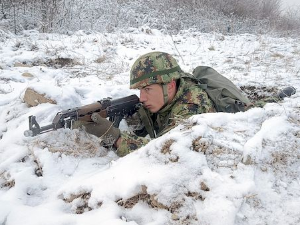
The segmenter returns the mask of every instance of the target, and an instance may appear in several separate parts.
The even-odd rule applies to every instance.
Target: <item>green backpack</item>
[[[199,82],[200,87],[206,91],[209,97],[213,102],[217,112],[226,112],[233,113],[243,111],[245,111],[251,104],[250,100],[242,94],[241,90],[236,87],[230,80],[220,74],[215,70],[210,67],[204,66],[199,66],[194,69],[193,74],[193,78]]]

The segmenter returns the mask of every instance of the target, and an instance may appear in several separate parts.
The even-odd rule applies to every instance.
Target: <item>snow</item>
[[[41,34],[37,32],[28,32],[20,36],[11,36],[0,43],[0,224],[6,225],[73,224],[148,224],[208,224],[212,225],[288,224],[300,224],[300,135],[299,56],[300,50],[299,39],[285,38],[249,34],[226,36],[219,34],[205,34],[193,31],[184,31],[171,37],[154,30],[149,35],[134,28],[125,33],[106,34],[78,32],[70,36],[55,34]],[[29,138],[22,135],[28,128],[28,116],[35,115],[40,125],[48,125],[59,111],[91,103],[107,97],[117,98],[139,93],[129,89],[129,72],[134,60],[142,54],[156,50],[169,52],[175,56],[184,71],[190,72],[198,65],[211,66],[239,86],[255,87],[255,91],[268,96],[264,91],[268,88],[280,89],[292,84],[299,92],[279,103],[269,103],[263,108],[255,108],[235,114],[213,113],[192,116],[165,135],[154,140],[138,150],[120,159],[115,153],[100,146],[99,139],[82,131],[63,129]],[[54,100],[57,104],[44,103],[34,107],[28,107],[23,101],[24,92],[28,86]],[[126,123],[121,122],[121,130],[129,129]],[[33,77],[24,77],[22,73],[30,73]],[[17,67],[16,62],[27,65]],[[67,63],[61,59],[71,59]],[[59,63],[66,63],[62,68]]]

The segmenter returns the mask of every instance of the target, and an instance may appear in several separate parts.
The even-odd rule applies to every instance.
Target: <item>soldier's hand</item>
[[[117,140],[120,136],[120,131],[119,129],[114,127],[112,122],[102,117],[98,114],[97,113],[93,113],[91,117],[91,119],[95,122],[86,127],[86,131],[89,133],[93,134],[101,138],[105,145],[110,146],[114,145]]]
[[[120,136],[120,131],[119,129],[114,127],[112,122],[111,122],[105,118],[101,117],[98,113],[93,113],[91,117],[91,118],[93,122],[85,122],[80,124],[76,124],[72,127],[76,129],[81,126],[83,126],[84,127],[86,132],[94,135],[100,138],[106,146],[113,146]]]

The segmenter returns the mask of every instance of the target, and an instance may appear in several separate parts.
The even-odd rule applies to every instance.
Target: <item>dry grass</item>
[[[11,175],[7,172],[2,172],[0,175],[0,188],[3,189],[9,189],[15,186],[15,179],[11,178]]]
[[[170,148],[175,141],[176,140],[169,139],[171,140],[167,140],[163,145],[161,149],[161,153],[164,154],[170,153],[169,154],[171,153],[171,149]]]
[[[276,87],[257,86],[252,86],[250,85],[248,86],[241,86],[240,88],[246,95],[250,100],[251,101],[253,102],[265,99],[271,96],[275,96],[278,91],[278,88]]]
[[[168,153],[169,157],[168,160],[171,162],[178,162],[179,158],[179,156],[176,156],[178,155],[172,153],[171,147],[175,142],[175,140],[169,139],[171,140],[167,140],[163,145],[161,149],[161,153],[167,155]]]
[[[279,53],[273,53],[271,56],[275,58],[280,58],[281,59],[285,57],[285,56]]]
[[[46,137],[41,137],[36,139],[31,142],[29,147],[34,148],[47,149],[49,152],[56,153],[77,157],[102,157],[107,155],[107,149],[101,146],[99,138],[95,136],[89,134],[82,130],[77,130],[62,129],[55,131],[50,134]]]
[[[71,209],[73,213],[78,214],[82,214],[86,212],[90,211],[94,208],[91,208],[88,204],[88,202],[91,196],[91,193],[89,192],[86,192],[78,194],[73,194],[68,197],[59,196],[59,198],[60,198],[65,202],[72,205]],[[98,208],[102,206],[102,202],[98,202],[97,207]]]
[[[99,57],[93,62],[100,63],[98,64],[105,62],[107,59],[105,55]]]
[[[211,144],[211,141],[202,137],[203,136],[199,136],[199,137],[194,140],[193,139],[192,145],[192,149],[197,152],[203,152],[205,155],[206,151]]]
[[[156,194],[150,194],[147,192],[147,188],[144,184],[141,187],[141,192],[127,199],[120,199],[116,201],[117,204],[122,207],[129,209],[133,208],[137,203],[141,201],[146,203],[149,207],[156,209],[165,210],[169,211],[172,215],[172,217],[171,215],[172,220],[177,220],[181,219],[177,216],[177,211],[178,213],[183,205],[183,202],[179,201],[175,201],[170,204],[171,205],[166,205],[160,202],[159,201]],[[188,197],[194,197],[194,196],[187,194]]]

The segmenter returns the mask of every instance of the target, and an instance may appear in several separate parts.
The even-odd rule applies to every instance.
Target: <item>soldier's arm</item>
[[[186,119],[194,115],[198,114],[215,112],[215,110],[211,101],[206,94],[202,94],[204,95],[200,95],[200,96],[195,103],[188,103],[176,105],[172,110],[171,117],[170,115],[168,126],[167,126],[157,135],[160,136],[166,133],[175,127],[179,122],[180,124],[180,120]]]
[[[116,152],[118,156],[122,157],[136,150],[145,145],[150,141],[148,138],[140,137],[134,134],[131,134],[127,132],[123,132],[122,131],[121,136],[116,143],[117,150]]]

